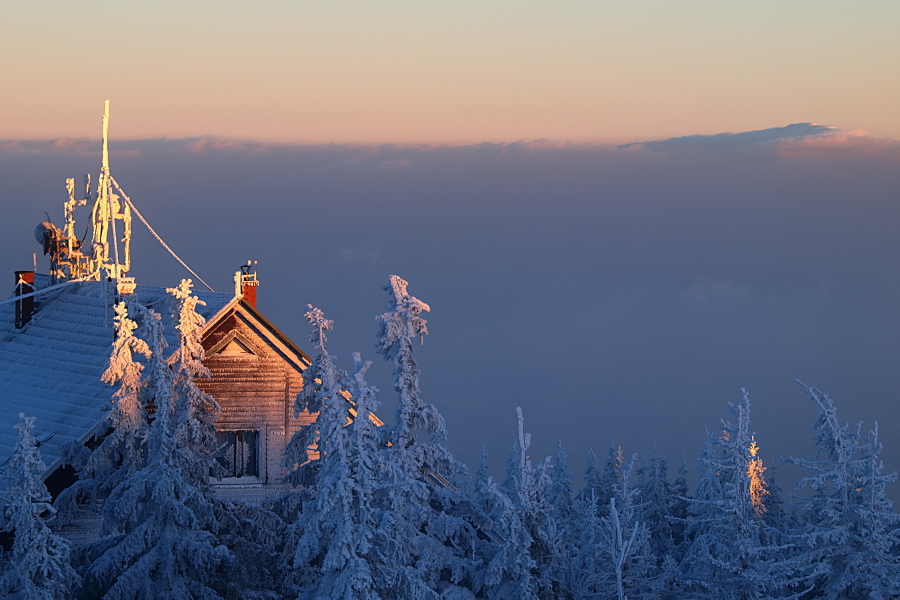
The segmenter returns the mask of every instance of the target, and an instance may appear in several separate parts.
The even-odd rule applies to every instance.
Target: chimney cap
[[[21,283],[24,283],[33,285],[35,281],[35,270],[21,270],[19,271],[14,271],[15,279],[15,284],[18,285]]]
[[[256,270],[257,261],[248,261],[246,265],[241,265],[239,271],[235,273],[235,294],[243,298],[249,304],[255,308],[257,304],[256,295],[256,289],[259,285]]]

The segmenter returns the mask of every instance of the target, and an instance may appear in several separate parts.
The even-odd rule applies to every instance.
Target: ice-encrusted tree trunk
[[[218,528],[213,503],[193,482],[198,478],[185,471],[190,463],[179,450],[172,373],[164,355],[165,343],[159,315],[148,310],[142,324],[150,351],[147,386],[156,410],[148,432],[146,465],[128,477],[112,490],[103,507],[103,528],[109,538],[98,543],[85,554],[95,557],[86,570],[84,581],[85,597],[102,597],[109,600],[126,599],[208,600],[221,598],[213,588],[216,570],[231,557],[227,548],[218,544],[215,533]]]
[[[145,457],[148,422],[145,403],[142,397],[144,364],[135,361],[135,355],[149,358],[149,349],[145,341],[136,336],[134,332],[138,325],[129,313],[139,313],[144,309],[133,300],[118,302],[115,306],[114,328],[116,332],[108,367],[102,376],[102,382],[118,387],[111,396],[106,417],[100,429],[109,431],[96,448],[88,454],[85,448],[79,444],[79,453],[85,456],[83,464],[74,465],[79,469],[79,478],[73,485],[65,489],[56,500],[55,506],[67,520],[73,517],[78,503],[85,498],[94,500],[105,498],[116,485],[143,466]]]
[[[576,598],[618,599],[631,598],[652,599],[658,597],[658,578],[650,543],[650,532],[644,523],[639,520],[637,511],[639,490],[631,485],[631,476],[636,456],[627,461],[618,461],[617,476],[603,512],[598,505],[595,488],[590,489],[590,495],[582,493],[577,502],[577,535],[573,535],[573,582]],[[617,448],[615,454],[621,456],[621,452]]]
[[[637,516],[639,489],[630,486],[630,480],[637,456],[632,456],[629,461],[620,463],[619,477],[609,501],[609,508],[602,522],[601,538],[614,575],[616,596],[617,600],[626,600],[629,596],[643,600],[651,600],[659,596],[656,562],[650,543],[650,532],[645,523],[640,521]]]
[[[607,548],[613,567],[616,584],[616,592],[618,600],[627,600],[624,576],[627,561],[632,555],[639,528],[639,523],[633,523],[630,530],[624,527],[615,503],[615,497],[611,497],[610,502],[609,515],[606,519],[609,527],[608,535]]]
[[[45,522],[45,516],[52,516],[56,510],[50,505],[51,497],[42,479],[46,467],[40,456],[32,431],[35,419],[19,413],[20,422],[16,424],[17,442],[6,472],[5,486],[0,495],[0,530],[16,532],[12,555],[0,578],[0,597],[27,600],[63,600],[71,597],[73,590],[78,586],[79,578],[70,563],[70,546],[68,541],[54,534]]]
[[[820,412],[814,424],[816,452],[811,459],[787,459],[809,473],[798,481],[798,491],[806,489],[807,494],[799,496],[801,552],[798,563],[812,567],[811,579],[815,595],[828,598],[895,598],[900,596],[900,560],[896,551],[900,546],[900,517],[892,512],[892,504],[885,492],[885,485],[896,479],[896,473],[883,474],[877,425],[864,437],[859,423],[855,428],[840,423],[833,401],[819,390],[801,383]]]

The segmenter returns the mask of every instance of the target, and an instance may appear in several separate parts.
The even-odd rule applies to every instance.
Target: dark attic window
[[[259,431],[245,430],[247,431],[216,431],[217,444],[219,448],[214,458],[224,471],[221,476],[227,478],[259,477]]]

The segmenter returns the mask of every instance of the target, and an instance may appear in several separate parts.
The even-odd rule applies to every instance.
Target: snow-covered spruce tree
[[[639,532],[639,523],[633,523],[630,529],[623,522],[615,503],[616,497],[611,497],[610,502],[609,516],[605,518],[606,524],[606,549],[609,554],[615,576],[616,588],[616,595],[619,600],[627,600],[625,576],[626,562],[633,556],[635,543]]]
[[[471,573],[466,553],[471,544],[472,528],[453,510],[462,497],[453,484],[465,470],[445,446],[446,434],[444,419],[433,405],[424,402],[420,397],[418,368],[413,353],[413,340],[421,341],[427,330],[423,312],[430,310],[427,304],[408,294],[406,281],[393,274],[385,289],[390,296],[387,312],[377,317],[379,328],[376,351],[393,364],[393,383],[398,396],[396,421],[385,437],[384,469],[378,493],[378,505],[385,512],[374,544],[385,565],[383,580],[387,585],[384,597],[431,597],[448,586],[464,585]]]
[[[205,491],[209,484],[210,469],[216,467],[214,456],[217,449],[215,419],[221,410],[214,398],[200,389],[195,382],[199,378],[209,378],[209,371],[203,363],[205,353],[202,344],[202,330],[205,320],[196,310],[196,306],[206,304],[191,294],[191,279],[184,279],[177,288],[167,288],[167,292],[173,296],[173,318],[179,334],[179,345],[171,359],[174,402],[174,421],[177,451],[184,464],[184,472],[192,484]]]
[[[595,487],[583,490],[578,496],[575,503],[576,511],[576,531],[571,540],[573,548],[571,562],[571,576],[574,598],[600,598],[608,591],[613,589],[612,584],[607,580],[603,563],[602,542],[601,536],[602,522],[597,507]]]
[[[263,507],[238,501],[225,500],[214,495],[209,499],[213,502],[215,519],[217,523],[216,535],[219,543],[227,548],[233,554],[230,560],[222,561],[215,575],[214,589],[227,600],[269,600],[280,597],[276,590],[280,589],[284,576],[279,560],[286,538],[286,524],[277,514]]]
[[[333,328],[333,321],[326,319],[320,309],[308,304],[305,318],[312,326],[310,341],[312,347],[319,350],[302,374],[303,385],[295,400],[294,407],[295,419],[304,413],[316,415],[316,419],[295,432],[286,447],[282,459],[282,466],[289,472],[283,480],[295,489],[283,497],[275,509],[281,517],[288,521],[288,537],[284,550],[283,562],[286,575],[283,584],[286,596],[295,596],[299,590],[313,584],[317,576],[317,566],[313,564],[296,564],[296,556],[304,529],[304,520],[312,517],[311,512],[316,500],[319,472],[324,463],[320,449],[321,427],[328,424],[321,420],[323,410],[329,405],[329,396],[335,390],[342,391],[339,386],[341,376],[334,364],[334,357],[327,351],[327,332]],[[303,550],[303,554],[317,555],[318,551],[315,545]],[[307,514],[303,514],[305,504]]]
[[[631,486],[632,472],[636,457],[632,457],[618,468],[618,481],[614,485],[603,517],[597,503],[595,492],[591,498],[584,493],[578,501],[578,537],[574,539],[573,577],[576,598],[624,599],[629,598],[652,599],[658,597],[659,580],[656,576],[656,559],[652,554],[649,529],[637,517],[639,489]]]
[[[838,421],[836,408],[830,398],[815,388],[802,384],[819,410],[814,426],[816,451],[811,459],[787,459],[792,463],[805,469],[809,474],[799,480],[797,503],[799,507],[802,557],[798,561],[813,568],[811,575],[814,598],[895,598],[900,596],[900,563],[898,559],[900,517],[892,512],[892,504],[885,494],[885,484],[896,480],[896,473],[883,474],[877,425],[865,438],[861,434],[861,426],[851,427]]]
[[[144,365],[134,360],[135,353],[148,359],[151,353],[146,342],[133,334],[138,324],[129,317],[129,303],[134,311],[139,310],[135,302],[120,302],[115,307],[116,313],[115,322],[116,336],[110,358],[110,363],[102,378],[105,383],[119,386],[113,394],[106,425],[113,430],[94,452],[88,463],[88,473],[98,479],[100,469],[93,466],[93,461],[103,461],[103,467],[111,468],[116,464],[122,465],[116,474],[105,481],[99,481],[101,493],[106,494],[120,481],[143,466],[144,450],[148,427],[146,409],[141,397]]]
[[[542,578],[550,583],[553,591],[553,597],[561,599],[574,597],[573,553],[575,549],[573,541],[576,536],[577,530],[575,521],[576,513],[571,471],[568,465],[567,458],[560,439],[555,456],[546,458],[543,468],[545,475],[541,480],[545,485],[543,495],[546,500],[548,510],[541,528],[547,547],[547,553],[540,562],[539,567],[542,573]]]
[[[572,547],[572,557],[570,562],[571,582],[572,589],[576,598],[598,598],[606,590],[611,589],[609,582],[604,581],[602,554],[598,549],[601,544],[602,517],[598,498],[602,488],[601,480],[602,473],[596,451],[589,449],[583,487],[576,497],[574,522],[576,531],[570,539]]]
[[[68,541],[52,533],[45,521],[45,516],[51,516],[56,512],[50,503],[51,497],[41,477],[46,469],[32,434],[35,418],[19,413],[20,423],[14,426],[18,434],[17,443],[7,468],[4,488],[1,496],[0,530],[15,532],[12,556],[0,577],[0,597],[21,600],[62,600],[71,597],[72,591],[78,586],[79,578],[70,563],[70,547]]]
[[[175,402],[172,375],[164,355],[165,342],[159,315],[149,310],[142,324],[150,352],[147,383],[155,408],[154,419],[148,430],[146,465],[128,477],[113,489],[103,506],[104,530],[111,537],[98,543],[84,554],[96,557],[86,568],[83,592],[85,598],[161,600],[220,599],[212,587],[217,568],[231,557],[228,549],[218,544],[215,534],[218,528],[213,503],[193,482],[199,478],[186,472],[186,464],[199,464],[199,461],[186,461],[178,446]]]
[[[691,539],[681,563],[679,591],[698,597],[729,599],[796,598],[805,591],[796,575],[791,547],[780,545],[777,536],[772,535],[763,518],[764,510],[765,483],[756,452],[755,440],[750,429],[750,402],[748,393],[742,389],[742,401],[737,405],[727,404],[735,422],[723,420],[721,437],[707,436],[707,442],[700,460],[700,481],[695,495],[690,504],[691,517],[685,534]]]
[[[331,329],[331,322],[324,319],[320,310],[311,308],[305,315],[314,328],[313,337],[321,352],[317,358],[319,384],[306,408],[314,402],[318,413],[316,421],[318,464],[315,480],[315,496],[303,504],[303,511],[293,527],[299,537],[293,550],[294,594],[301,599],[342,598],[348,600],[379,599],[378,588],[371,566],[371,545],[376,524],[372,503],[375,481],[377,477],[378,444],[369,417],[374,401],[374,391],[365,381],[364,375],[371,363],[362,363],[357,353],[354,357],[356,370],[353,376],[339,379],[325,345],[324,331]],[[357,416],[348,424],[354,412]]]
[[[607,453],[607,457],[600,474],[600,483],[596,498],[601,516],[607,516],[610,505],[610,499],[614,497],[618,490],[622,489],[624,484],[623,473],[625,466],[625,460],[621,446],[616,444],[615,440],[611,440]]]
[[[676,597],[714,598],[716,586],[727,585],[727,589],[722,592],[733,598],[734,575],[728,572],[722,579],[714,579],[719,572],[720,556],[734,552],[734,540],[729,538],[730,532],[725,530],[731,525],[730,503],[726,502],[717,462],[717,439],[707,430],[707,438],[698,460],[699,480],[697,488],[688,508],[689,519],[686,523],[685,540],[674,588],[669,590]]]
[[[510,500],[500,491],[498,484],[489,473],[486,449],[482,448],[479,467],[466,488],[466,495],[470,499],[467,507],[468,517],[480,534],[472,538],[472,543],[469,553],[469,561],[473,571],[471,589],[481,597],[484,596],[486,568],[498,551],[500,545],[505,539],[499,530],[500,517]]]
[[[60,494],[55,503],[61,515],[70,518],[74,515],[78,503],[83,499],[104,499],[117,484],[143,466],[147,427],[147,416],[141,392],[143,387],[142,374],[144,365],[134,360],[135,354],[149,358],[149,349],[145,341],[134,335],[137,323],[129,316],[129,312],[139,313],[140,309],[134,300],[127,302],[121,301],[116,304],[114,322],[116,335],[110,356],[109,366],[102,376],[102,382],[118,387],[111,396],[106,418],[100,429],[109,432],[89,455],[83,446],[79,447],[86,455],[83,464],[75,465],[79,470],[79,480]]]
[[[597,506],[601,517],[606,516],[609,508],[609,499],[614,495],[616,487],[621,484],[621,472],[624,462],[621,447],[612,439],[608,448],[606,460],[601,468],[599,460],[593,449],[589,450],[588,461],[585,476],[585,484],[579,495],[580,499],[593,498]]]
[[[638,470],[638,485],[641,501],[637,511],[639,520],[645,523],[651,535],[650,541],[652,553],[656,560],[656,567],[662,579],[661,586],[665,588],[666,580],[671,581],[680,556],[678,552],[682,540],[687,508],[685,498],[687,491],[678,488],[668,478],[668,462],[654,443],[653,452],[650,458],[645,460]]]
[[[524,419],[521,408],[517,406],[517,436],[506,468],[506,479],[501,489],[508,499],[500,516],[501,531],[505,538],[505,542],[489,564],[485,579],[488,589],[488,597],[497,599],[508,598],[535,599],[546,596],[550,591],[550,584],[542,579],[538,561],[544,556],[539,530],[549,512],[548,508],[541,495],[541,487],[535,470],[527,454],[532,436],[524,432]]]
[[[777,478],[778,464],[770,464],[766,469],[766,494],[763,500],[764,509],[763,513],[765,522],[783,537],[796,528],[796,522],[793,514],[789,512],[784,500],[782,489]]]
[[[577,498],[580,502],[591,498],[596,503],[602,487],[601,480],[601,471],[596,453],[593,449],[589,449],[584,479],[584,485],[582,489],[578,494]]]
[[[393,385],[399,397],[394,427],[389,431],[389,441],[396,452],[401,453],[402,462],[409,472],[428,476],[433,472],[451,478],[461,472],[462,466],[444,446],[447,434],[444,420],[435,406],[422,401],[419,386],[419,370],[413,353],[414,339],[421,344],[427,332],[426,320],[421,313],[430,311],[430,306],[407,293],[408,283],[396,275],[391,275],[389,284],[383,287],[390,296],[386,312],[375,318],[379,323],[376,350],[385,360],[393,363]]]
[[[354,483],[351,500],[354,530],[352,537],[355,558],[343,571],[345,578],[344,584],[335,586],[336,591],[347,590],[343,597],[350,597],[350,589],[360,598],[379,598],[378,586],[372,584],[379,579],[383,566],[373,548],[374,539],[378,526],[378,512],[375,503],[375,493],[380,478],[381,438],[374,421],[374,415],[379,405],[377,398],[378,390],[366,383],[365,374],[371,365],[371,361],[362,362],[359,353],[354,353],[354,374],[346,384],[355,403],[355,416],[350,426],[349,463]],[[370,588],[368,593],[362,591],[367,582]]]
[[[339,373],[334,364],[334,357],[327,352],[327,332],[333,329],[333,321],[326,319],[320,309],[307,305],[306,319],[313,327],[310,339],[311,346],[318,350],[310,365],[302,373],[302,387],[294,402],[294,417],[298,418],[302,413],[320,414],[326,406],[329,396],[338,385],[343,374]],[[289,472],[284,481],[296,488],[305,487],[315,488],[317,480],[317,472],[324,463],[314,459],[319,457],[318,445],[321,435],[319,417],[310,424],[302,427],[292,436],[285,449],[282,464]]]
[[[650,542],[650,532],[646,524],[638,519],[638,511],[644,506],[638,504],[640,489],[631,486],[632,471],[637,457],[634,454],[628,462],[622,461],[618,479],[609,502],[608,514],[603,520],[602,536],[604,549],[609,557],[615,582],[616,600],[626,600],[629,596],[636,599],[651,600],[659,596],[656,560]]]
[[[490,600],[503,600],[507,598],[535,599],[539,597],[536,587],[537,563],[531,553],[533,540],[515,503],[498,488],[500,508],[500,514],[497,520],[497,528],[504,540],[488,565],[484,577],[484,587],[481,596]]]
[[[687,516],[687,505],[690,489],[687,480],[687,476],[691,472],[688,466],[688,461],[686,453],[682,453],[681,460],[673,486],[674,494],[684,502],[680,511],[682,512],[677,516]]]
[[[560,529],[567,529],[572,527],[575,514],[574,495],[571,470],[568,464],[568,457],[560,440],[557,446],[557,452],[550,460],[549,456],[545,466],[547,477],[546,481],[547,485],[544,495],[548,504],[550,513]]]
[[[680,464],[672,486],[672,494],[670,507],[675,548],[671,554],[662,556],[654,550],[654,554],[657,558],[660,569],[660,588],[666,597],[666,590],[672,590],[677,588],[675,581],[679,574],[679,565],[691,543],[686,531],[688,523],[690,500],[690,489],[686,478],[690,472],[686,454],[682,453]]]

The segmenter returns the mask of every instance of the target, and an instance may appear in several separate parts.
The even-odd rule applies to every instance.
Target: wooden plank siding
[[[302,386],[302,370],[308,362],[293,356],[286,356],[285,345],[273,343],[273,336],[281,334],[266,327],[267,323],[254,318],[254,313],[238,308],[208,328],[202,343],[207,354],[204,363],[210,371],[211,378],[198,380],[199,387],[214,397],[222,409],[216,424],[218,431],[259,431],[259,478],[261,486],[266,489],[253,492],[258,495],[273,494],[285,489],[281,482],[286,471],[281,465],[284,449],[294,432],[315,419],[307,412],[294,419],[293,408],[295,399]]]

